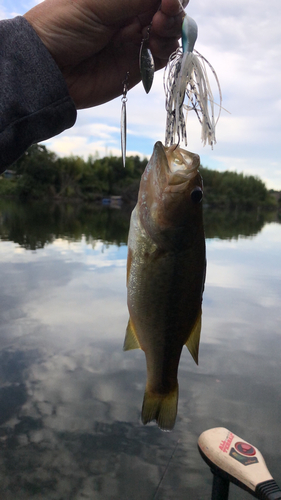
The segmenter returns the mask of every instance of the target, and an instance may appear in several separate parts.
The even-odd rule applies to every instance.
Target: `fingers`
[[[165,14],[161,11],[158,11],[155,15],[153,19],[152,29],[152,33],[156,34],[157,36],[165,38],[169,38],[173,37],[180,38],[181,34],[181,31],[183,15],[182,13],[178,13],[177,15],[173,16],[169,16]]]
[[[156,40],[155,40],[150,44],[154,59],[156,70],[163,68],[167,63],[170,56],[178,47],[178,40],[176,39],[170,39],[165,42],[163,42],[163,38],[161,44],[157,44]]]
[[[181,4],[184,7],[188,6],[189,0],[181,0],[180,2],[177,0],[162,0],[160,9],[162,13],[166,14],[168,16],[174,16],[182,12]]]
[[[159,60],[160,67],[163,67],[166,63],[171,53],[177,49],[178,45],[178,39],[181,37],[182,21],[184,14],[177,0],[173,4],[173,8],[171,8],[171,0],[169,0],[170,8],[170,12],[178,12],[173,15],[169,15],[162,10],[163,0],[161,5],[161,9],[154,15],[150,35],[150,47],[155,58]],[[163,8],[167,8],[167,0]]]

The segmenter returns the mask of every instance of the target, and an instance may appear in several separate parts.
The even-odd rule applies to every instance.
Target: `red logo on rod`
[[[226,453],[229,449],[234,438],[234,434],[230,432],[229,432],[226,438],[226,440],[222,440],[220,444],[219,449]]]

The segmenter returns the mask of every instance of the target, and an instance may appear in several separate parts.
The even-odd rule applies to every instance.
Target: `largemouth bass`
[[[147,380],[142,409],[142,422],[146,424],[154,419],[162,430],[171,430],[174,426],[177,414],[178,394],[177,372],[183,345],[187,346],[192,356],[197,364],[201,326],[201,307],[205,276],[205,244],[202,213],[202,179],[198,171],[200,160],[198,155],[188,152],[176,146],[165,147],[158,141],[141,179],[137,205],[132,212],[128,242],[127,277],[127,294],[130,317],[127,328],[124,346],[124,350],[140,348],[145,352],[147,368]]]

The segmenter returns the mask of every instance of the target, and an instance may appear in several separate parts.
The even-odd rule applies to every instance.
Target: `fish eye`
[[[195,187],[191,193],[191,198],[192,202],[196,204],[201,202],[203,197],[203,193],[201,188],[200,187]]]

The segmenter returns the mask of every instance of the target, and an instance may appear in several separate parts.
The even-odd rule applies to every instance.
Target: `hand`
[[[151,21],[152,25],[150,33],[150,47],[154,57],[156,69],[162,68],[167,62],[169,55],[178,47],[178,39],[181,35],[181,28],[183,13],[178,0],[162,0],[160,8],[160,0],[45,0],[29,11],[24,16],[35,30],[58,65],[66,81],[70,94],[78,110],[101,104],[121,94],[123,89],[122,83],[128,70],[130,74],[128,86],[132,87],[140,81],[139,65],[138,61],[141,42]],[[185,0],[185,6],[189,0]]]

